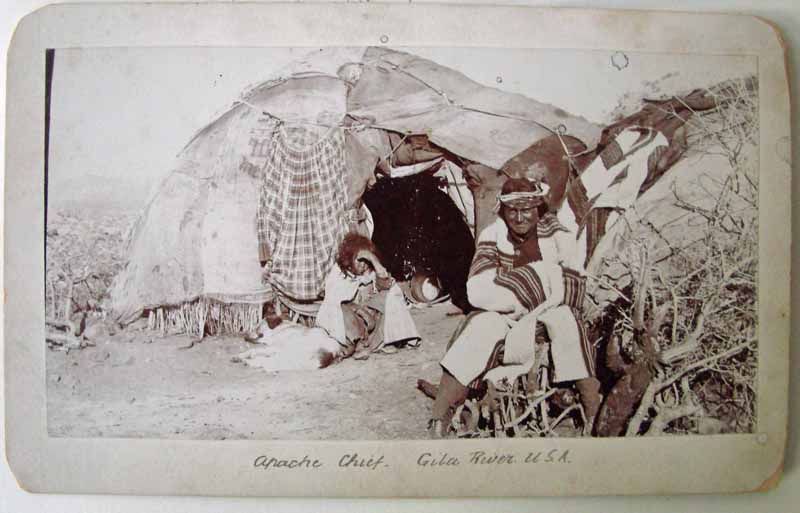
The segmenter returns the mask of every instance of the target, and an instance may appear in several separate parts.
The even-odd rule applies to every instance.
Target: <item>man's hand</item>
[[[378,276],[375,281],[376,287],[379,291],[383,291],[388,290],[395,284],[395,279],[388,275],[383,276]]]
[[[516,321],[520,320],[524,316],[530,312],[520,305],[512,311],[505,313],[511,320]]]

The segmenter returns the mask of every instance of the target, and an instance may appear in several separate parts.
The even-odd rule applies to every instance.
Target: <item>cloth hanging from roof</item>
[[[568,188],[567,199],[560,208],[557,214],[558,219],[567,230],[574,235],[574,248],[568,251],[574,258],[567,266],[585,271],[595,253],[610,254],[608,244],[614,244],[613,238],[603,237],[637,199],[643,183],[653,172],[658,160],[669,145],[665,136],[657,131],[642,133],[634,128],[622,131]],[[601,244],[606,245],[605,249],[599,248]]]
[[[318,299],[323,289],[325,280],[334,263],[336,249],[347,231],[346,208],[344,137],[340,129],[330,129],[315,142],[308,144],[308,133],[301,130],[289,133],[283,124],[275,130],[272,150],[265,164],[258,213],[259,255],[262,260],[267,260],[268,280],[275,289],[295,300],[306,301]]]

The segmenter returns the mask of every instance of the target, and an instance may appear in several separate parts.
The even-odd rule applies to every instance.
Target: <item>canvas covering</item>
[[[590,145],[598,141],[601,129],[585,120],[523,96],[480,85],[459,72],[404,52],[372,47],[318,50],[284,68],[277,77],[248,89],[231,107],[190,139],[134,226],[129,237],[128,262],[112,284],[110,298],[112,315],[122,323],[131,322],[145,310],[163,307],[177,307],[201,298],[228,304],[259,304],[274,295],[260,268],[257,217],[263,173],[278,124],[289,130],[300,128],[318,137],[336,125],[344,137],[345,213],[351,219],[367,186],[375,181],[374,168],[393,152],[386,130],[404,134],[424,134],[435,144],[459,156],[499,169],[510,158],[560,127]],[[326,273],[333,261],[329,257],[320,272]],[[336,249],[330,246],[319,253],[329,255]],[[306,290],[298,295],[305,299],[313,295]],[[281,291],[291,297],[293,290]]]

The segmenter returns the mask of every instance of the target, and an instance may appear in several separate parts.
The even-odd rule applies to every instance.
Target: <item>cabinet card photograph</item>
[[[580,483],[510,487],[552,467],[569,476],[582,464],[616,452],[640,463],[649,446],[670,462],[670,447],[746,445],[751,452],[768,443],[781,452],[785,431],[770,428],[786,416],[784,340],[765,339],[765,323],[788,335],[788,289],[779,269],[788,269],[788,251],[767,247],[785,232],[777,216],[788,213],[788,189],[781,184],[791,161],[782,82],[771,75],[765,96],[763,63],[756,52],[695,48],[690,52],[659,46],[546,46],[448,41],[421,45],[382,33],[370,44],[123,44],[57,45],[38,48],[41,168],[26,171],[41,180],[39,246],[39,328],[24,343],[41,359],[42,438],[63,445],[186,447],[240,450],[237,474],[309,472],[312,485],[304,493],[278,483],[264,494],[443,495],[459,493],[458,475],[480,469],[478,494],[642,493],[667,484],[622,491],[587,473]],[[773,456],[771,471],[743,481],[723,476],[696,489],[754,489],[780,464]],[[403,489],[389,477],[421,471],[453,473]],[[353,492],[313,473],[368,476]],[[781,310],[765,318],[767,283],[777,283]],[[498,467],[515,478],[495,488],[487,478]],[[759,42],[762,24],[741,18]],[[556,12],[519,10],[537,18]],[[765,218],[764,201],[772,202],[771,218]],[[594,27],[591,15],[578,22]]]

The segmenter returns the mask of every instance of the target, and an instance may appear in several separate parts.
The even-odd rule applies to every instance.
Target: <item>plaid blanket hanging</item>
[[[344,139],[340,129],[331,129],[315,142],[308,144],[308,132],[302,129],[289,134],[284,125],[279,125],[275,132],[272,149],[264,167],[264,178],[261,191],[258,218],[259,252],[262,260],[268,260],[269,282],[277,290],[293,299],[303,301],[318,299],[324,286],[324,282],[334,263],[336,251],[346,232],[346,192],[344,180],[345,166]]]

